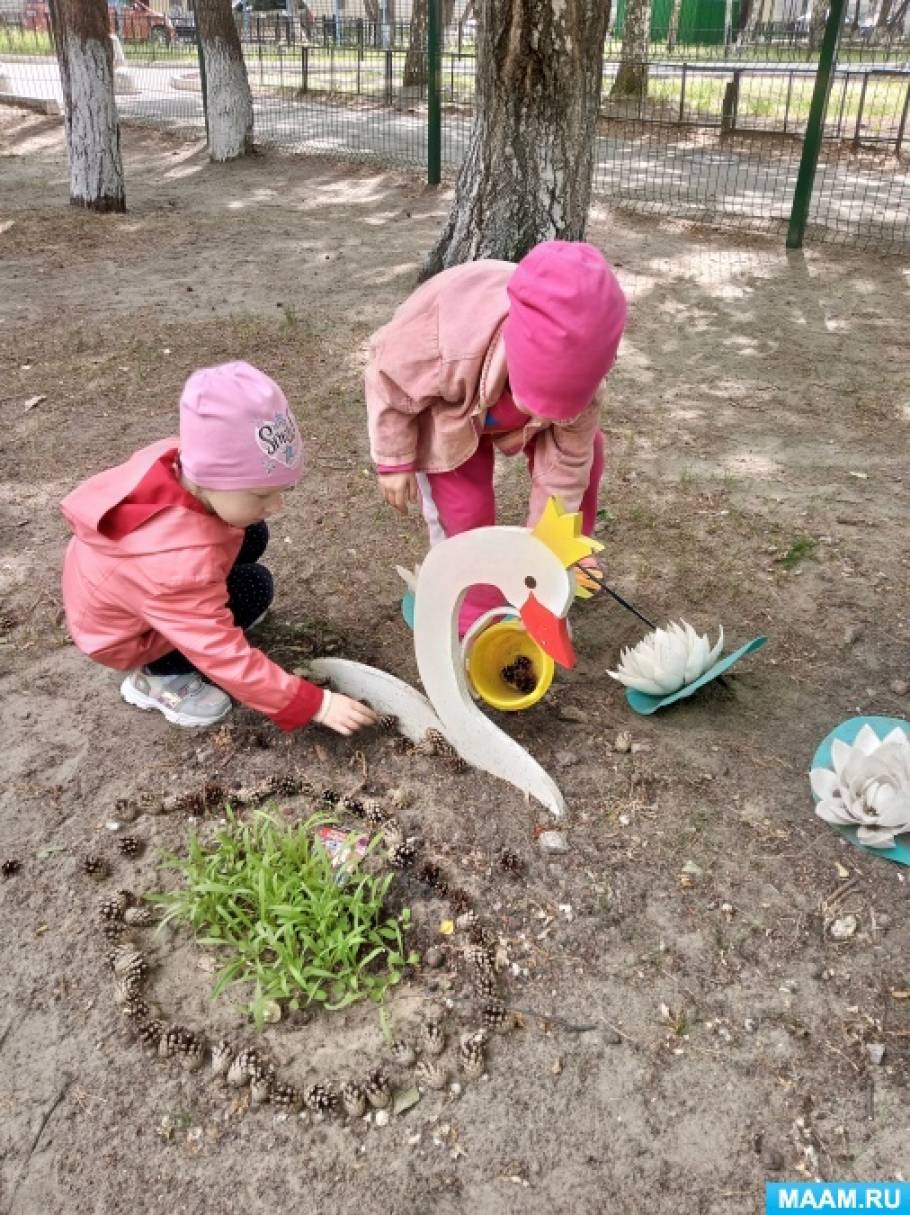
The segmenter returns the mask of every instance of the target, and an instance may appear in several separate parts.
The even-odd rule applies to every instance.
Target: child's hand
[[[576,568],[576,577],[579,590],[587,592],[594,592],[602,585],[604,574],[603,567],[596,557],[592,555],[580,560]]]
[[[383,496],[385,501],[401,513],[407,516],[409,503],[418,503],[418,488],[416,476],[413,472],[399,473],[379,474],[378,478]]]
[[[321,724],[343,735],[350,735],[365,727],[375,725],[378,720],[377,714],[369,707],[336,691],[332,696],[330,703]]]

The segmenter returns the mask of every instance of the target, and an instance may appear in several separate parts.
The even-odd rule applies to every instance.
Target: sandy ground
[[[778,245],[599,212],[590,233],[616,263],[633,308],[603,421],[610,457],[600,530],[612,579],[649,614],[726,627],[731,644],[764,632],[772,640],[731,683],[662,716],[637,719],[606,672],[640,626],[609,602],[579,606],[573,617],[580,662],[535,710],[504,723],[559,777],[569,802],[569,854],[547,858],[534,839],[546,817],[493,779],[454,773],[434,759],[398,756],[380,734],[350,744],[316,731],[283,738],[241,710],[217,735],[189,736],[120,704],[115,675],[89,663],[66,642],[57,578],[66,535],[56,503],[77,480],[173,430],[178,388],[196,364],[247,357],[278,378],[297,408],[309,454],[308,476],[274,529],[270,557],[280,595],[261,644],[291,666],[339,640],[342,652],[415,679],[393,565],[420,559],[423,527],[381,510],[368,468],[360,382],[366,336],[407,293],[449,201],[392,172],[268,154],[224,168],[207,165],[203,147],[126,129],[129,213],[101,219],[69,210],[59,121],[6,109],[0,113],[0,717],[3,743],[0,854],[23,864],[0,888],[5,924],[0,971],[0,1209],[4,1212],[310,1211],[735,1213],[762,1210],[764,1180],[789,1177],[890,1178],[910,1176],[910,919],[904,870],[856,851],[813,816],[806,771],[816,744],[837,722],[858,712],[904,714],[907,672],[907,428],[910,421],[907,263],[829,250],[790,256]],[[299,767],[320,787],[413,791],[407,824],[472,893],[482,919],[499,933],[518,971],[507,983],[511,1028],[491,1043],[488,1080],[424,1098],[388,1126],[290,1119],[228,1099],[213,1081],[146,1058],[127,1038],[115,1008],[94,906],[101,892],[159,886],[158,849],[183,847],[190,826],[181,816],[140,817],[129,829],[147,844],[138,861],[121,858],[107,829],[117,798],[194,788],[209,778],[246,783]],[[354,1074],[384,1048],[375,1008],[270,1027],[268,1048],[291,1077]],[[252,1040],[235,997],[212,1004],[196,947],[182,938],[148,945],[158,962],[150,987],[168,1018]],[[452,999],[451,1034],[471,1021],[463,971],[447,964],[396,993],[388,1017],[404,1032],[430,990]],[[500,470],[502,517],[519,523],[527,484],[517,462]],[[434,940],[442,906],[406,882],[421,948]],[[106,854],[115,871],[99,889],[79,869],[87,850]],[[525,858],[526,875],[509,879],[494,864],[503,846]],[[831,938],[832,921],[853,914],[858,929],[843,942]],[[639,744],[633,755],[612,749],[623,729]]]

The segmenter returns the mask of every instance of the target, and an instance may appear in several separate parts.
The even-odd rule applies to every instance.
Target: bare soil
[[[280,594],[261,644],[292,666],[329,647],[416,679],[393,566],[421,558],[424,528],[381,509],[369,469],[360,380],[367,336],[409,291],[449,199],[386,169],[270,154],[211,167],[201,146],[125,129],[129,213],[101,218],[69,210],[60,122],[7,108],[0,112],[0,738],[0,856],[21,860],[21,872],[0,882],[0,1210],[18,1214],[206,1211],[589,1213],[608,1211],[724,1215],[762,1209],[765,1179],[910,1177],[910,918],[906,870],[855,850],[813,815],[806,770],[817,743],[839,721],[860,712],[904,715],[908,672],[908,264],[826,248],[789,256],[779,244],[599,211],[590,232],[616,264],[633,306],[603,421],[610,457],[601,529],[611,579],[650,616],[725,626],[731,644],[764,632],[771,642],[723,687],[648,719],[634,717],[607,671],[641,626],[609,601],[579,605],[572,616],[580,660],[536,709],[503,722],[559,777],[569,802],[567,855],[543,855],[534,832],[547,817],[495,780],[455,772],[434,758],[398,755],[381,733],[350,743],[313,729],[287,738],[242,709],[215,735],[181,733],[120,703],[115,674],[92,664],[67,643],[57,580],[67,533],[56,503],[80,479],[173,430],[179,386],[197,364],[248,357],[282,382],[302,422],[308,475],[273,530],[270,559]],[[184,847],[191,825],[181,816],[141,817],[127,829],[147,844],[135,862],[121,857],[109,828],[117,799],[191,789],[210,779],[245,784],[298,768],[320,788],[409,789],[417,798],[404,817],[508,946],[509,1031],[494,1035],[487,1080],[423,1099],[387,1126],[292,1118],[227,1097],[214,1081],[147,1058],[128,1038],[115,1007],[95,907],[101,893],[160,886],[159,849]],[[355,1074],[385,1047],[374,1007],[270,1026],[268,1048],[291,1079]],[[252,1041],[237,994],[211,1005],[200,952],[183,937],[148,945],[159,964],[149,983],[167,1018]],[[445,963],[398,990],[386,1013],[394,1032],[407,1032],[429,991],[451,999],[450,1035],[473,1017],[455,947],[436,931],[445,907],[405,879],[420,948],[441,941]],[[502,518],[520,522],[527,484],[517,461],[500,470]],[[79,867],[88,850],[108,856],[114,874],[96,886]],[[505,846],[525,859],[525,875],[505,875],[495,861]],[[831,922],[853,914],[855,935],[835,941]],[[613,750],[619,732],[631,730],[634,752]],[[281,799],[289,814],[306,813],[306,801]]]

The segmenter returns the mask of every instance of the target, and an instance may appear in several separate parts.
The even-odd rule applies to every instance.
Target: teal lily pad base
[[[634,689],[627,689],[626,698],[631,708],[640,715],[649,715],[680,700],[691,696],[700,689],[720,676],[744,656],[763,647],[768,640],[767,636],[759,636],[730,654],[723,657],[696,680],[673,693],[662,696],[650,695]]]
[[[862,716],[846,720],[829,733],[816,750],[812,760],[811,768],[833,768],[831,752],[832,742],[837,739],[851,745],[864,725],[869,725],[880,739],[897,727],[910,735],[910,722],[903,719],[878,716]],[[857,840],[857,827],[835,826],[836,830],[858,848],[870,855],[889,860],[905,866],[910,866],[910,833],[903,833],[890,849],[869,848]]]

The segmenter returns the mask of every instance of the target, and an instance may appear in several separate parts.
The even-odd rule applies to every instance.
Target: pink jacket
[[[483,260],[445,270],[421,286],[398,308],[390,322],[372,335],[365,381],[371,456],[378,467],[412,466],[423,472],[447,472],[463,464],[477,451],[486,411],[498,401],[507,385],[508,375],[502,329],[510,307],[505,285],[517,267],[511,262]],[[492,437],[504,454],[516,454],[536,435],[528,525],[536,524],[550,495],[558,495],[569,510],[577,510],[588,483],[593,457],[593,439],[599,425],[600,399],[596,397],[580,415],[566,424],[554,424],[532,417],[523,429]]]
[[[65,556],[62,585],[67,622],[75,646],[101,664],[121,671],[138,667],[177,649],[193,662],[200,671],[241,702],[268,715],[283,730],[307,724],[322,704],[322,691],[309,682],[290,675],[249,644],[242,629],[235,625],[227,604],[226,579],[241,546],[244,530],[228,525],[214,515],[172,504],[118,540],[108,539],[98,529],[103,517],[129,495],[164,455],[177,454],[178,440],[172,437],[138,451],[125,463],[88,479],[63,500],[61,508],[74,533]]]

